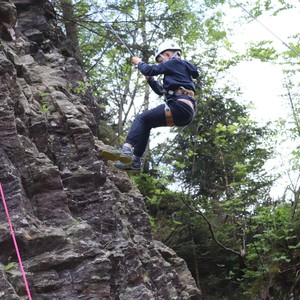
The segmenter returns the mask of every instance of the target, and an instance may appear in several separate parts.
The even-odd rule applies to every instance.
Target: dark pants
[[[134,155],[141,157],[145,151],[149,138],[151,129],[159,127],[167,126],[165,114],[165,106],[166,105],[162,104],[153,109],[149,110],[137,115],[126,138],[126,143],[133,145],[134,149]],[[189,124],[192,120],[194,115],[194,111],[190,106],[183,102],[175,100],[171,100],[167,102],[171,110],[174,122],[176,126],[184,126]]]

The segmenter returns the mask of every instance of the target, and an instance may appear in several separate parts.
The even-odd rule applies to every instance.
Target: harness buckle
[[[174,90],[163,90],[164,95],[166,95],[167,94],[172,96],[177,95],[187,95],[193,98],[194,98],[195,94],[193,90],[189,90],[185,88],[182,86],[180,86],[177,90],[173,91]]]
[[[178,90],[177,89],[176,94],[183,95],[181,94],[187,95],[193,98],[194,98],[195,94],[194,91],[190,90],[187,89],[181,86],[180,86]]]

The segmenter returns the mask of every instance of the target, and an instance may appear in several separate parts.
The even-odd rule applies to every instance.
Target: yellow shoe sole
[[[117,154],[113,152],[111,152],[107,150],[103,150],[101,151],[100,152],[100,157],[102,157],[108,160],[115,161],[121,161],[123,163],[131,163],[132,159],[131,156]]]

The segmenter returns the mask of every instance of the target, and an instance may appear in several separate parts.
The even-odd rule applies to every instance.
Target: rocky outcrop
[[[99,157],[99,149],[107,147],[97,137],[97,106],[90,94],[79,95],[72,92],[78,81],[86,81],[77,60],[65,50],[66,40],[54,21],[45,10],[46,4],[38,0],[16,0],[19,36],[16,42],[0,40],[0,178],[15,232],[33,300],[76,299],[98,300],[103,299],[137,300],[158,299],[201,299],[201,295],[184,262],[171,249],[152,239],[150,227],[142,196],[125,173],[114,169]],[[0,300],[27,299],[27,293],[23,282],[4,209],[1,204],[0,209]]]

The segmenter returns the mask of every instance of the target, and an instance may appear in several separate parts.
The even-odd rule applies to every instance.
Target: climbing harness
[[[299,57],[300,57],[300,53],[298,52],[285,42],[277,35],[268,28],[261,22],[250,12],[244,8],[241,4],[234,0],[233,0],[238,6],[248,14],[256,21],[268,31],[279,40],[289,49],[295,54]]]
[[[21,258],[20,253],[13,228],[11,220],[8,209],[4,195],[3,189],[0,181],[0,191],[2,199],[2,200],[6,214],[10,229],[13,241],[18,259],[20,268],[23,278],[26,290],[28,295],[28,299],[31,300],[32,300],[32,298],[30,292],[29,286],[27,281],[26,276]]]
[[[180,86],[179,89],[174,91],[170,90],[163,90],[164,99],[165,103],[165,109],[164,107],[167,126],[173,127],[175,124],[173,119],[171,110],[167,103],[168,102],[166,94],[174,96],[179,95],[187,95],[193,98],[195,95],[194,91],[183,88],[185,87]]]
[[[164,112],[165,110],[165,115],[167,126],[172,127],[175,125],[172,114],[170,107],[168,106],[168,102],[166,94],[167,94],[167,92],[164,88],[163,90],[163,94],[165,103]]]
[[[168,107],[167,102],[165,102],[165,106],[164,111],[165,109],[165,114],[167,126],[173,127],[175,125],[174,122],[171,110],[169,106]]]
[[[180,86],[178,90],[172,91],[173,90],[165,91],[163,92],[165,93],[173,96],[180,95],[187,95],[193,98],[194,98],[195,94],[194,91],[183,88],[185,87]]]
[[[167,91],[165,90],[163,90],[163,94],[165,103],[164,112],[165,110],[165,115],[167,126],[173,127],[175,125],[172,114],[170,107],[169,107],[167,102],[168,102],[166,94],[167,94]]]

